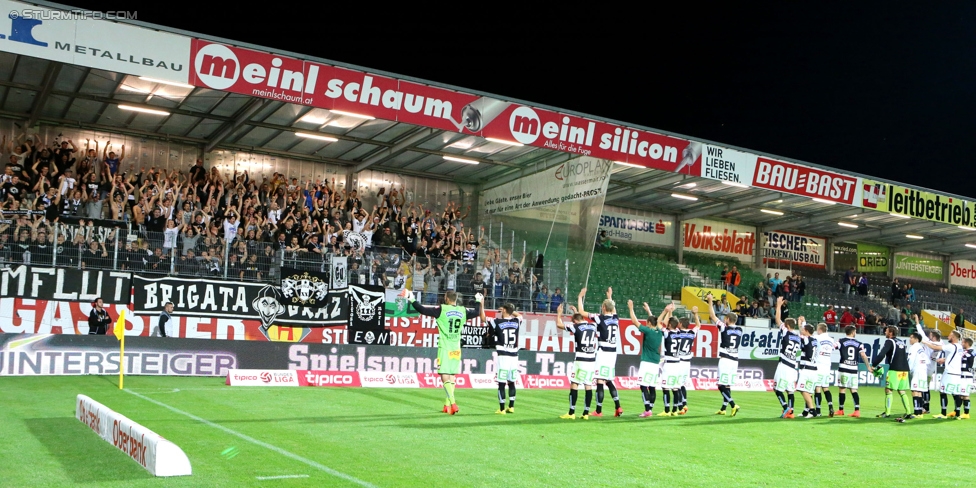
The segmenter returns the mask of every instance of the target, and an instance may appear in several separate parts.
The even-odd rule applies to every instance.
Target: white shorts
[[[972,386],[972,384],[970,380],[957,375],[950,375],[943,373],[942,382],[940,392],[944,393],[947,395],[955,395],[968,396]]]
[[[774,376],[774,389],[783,392],[792,392],[796,390],[796,385],[798,377],[797,370],[782,363],[778,363]]]
[[[638,382],[639,386],[652,387],[658,387],[660,380],[661,365],[657,363],[653,363],[644,361],[641,360],[638,373]]]
[[[725,358],[720,358],[718,362],[718,385],[727,386],[733,386],[736,380],[738,365],[738,361]]]
[[[595,361],[576,361],[574,364],[574,371],[570,378],[571,382],[577,384],[586,386],[593,385],[595,381],[594,377],[596,369]]]
[[[677,362],[667,362],[662,365],[661,380],[661,387],[667,389],[678,389],[684,384],[681,380],[681,365]]]
[[[679,387],[686,386],[690,379],[691,364],[690,360],[683,360],[679,362],[680,366],[681,381]]]
[[[818,373],[816,385],[818,387],[825,388],[829,388],[831,384],[831,375],[832,371],[829,367],[825,369],[818,369],[817,372]]]
[[[615,378],[615,365],[618,353],[599,350],[596,353],[595,370],[596,374],[595,379],[612,380]]]
[[[798,374],[798,379],[796,389],[802,392],[811,393],[815,393],[815,389],[819,378],[819,373],[815,370],[801,369]]]
[[[929,381],[928,383],[930,391],[941,391],[941,375],[937,373],[932,373],[929,377]]]
[[[839,388],[848,388],[854,390],[858,389],[859,385],[859,373],[852,373],[840,371],[839,370],[836,384]]]
[[[910,390],[913,392],[925,392],[929,390],[928,378],[929,379],[927,367],[917,369],[919,371],[910,371]]]
[[[517,356],[498,356],[497,361],[496,381],[500,383],[511,382],[517,382],[519,377],[519,362]]]

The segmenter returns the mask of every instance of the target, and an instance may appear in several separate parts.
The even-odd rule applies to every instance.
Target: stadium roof
[[[964,197],[929,190],[608,119],[322,59],[129,20],[26,20],[21,17],[0,30],[0,113],[2,117],[61,126],[67,126],[183,142],[200,146],[205,151],[225,149],[335,164],[354,172],[371,169],[466,183],[485,189],[555,167],[580,154],[617,161],[608,189],[607,204],[676,214],[680,220],[703,217],[730,219],[770,230],[792,231],[847,240],[877,242],[895,249],[941,252],[959,257],[974,256],[976,207]],[[915,190],[961,208],[957,213],[927,209],[883,211],[886,203]],[[781,180],[759,178],[762,160],[767,172],[786,171]],[[13,11],[29,4],[0,0]],[[31,2],[52,9],[71,9],[54,3]],[[76,27],[79,22],[99,22],[99,28]],[[831,185],[803,184],[831,179]],[[715,158],[715,148],[726,152]]]

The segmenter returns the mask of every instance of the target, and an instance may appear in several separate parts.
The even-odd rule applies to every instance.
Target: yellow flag
[[[125,313],[123,308],[120,314],[114,328],[114,334],[120,341],[124,341],[125,323]]]
[[[124,372],[124,366],[125,362],[124,357],[125,317],[125,308],[120,311],[119,317],[114,327],[114,334],[120,342],[119,381],[119,388],[123,390]]]

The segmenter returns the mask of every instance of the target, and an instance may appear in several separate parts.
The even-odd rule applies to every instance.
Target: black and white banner
[[[0,297],[45,300],[89,302],[101,297],[106,304],[129,304],[131,297],[131,275],[126,272],[99,270],[86,270],[24,265],[0,269]]]
[[[289,306],[294,305],[311,308],[319,308],[325,305],[329,292],[329,279],[327,274],[316,271],[304,271],[286,267],[281,267],[281,289],[282,295],[280,301],[282,306]]]
[[[331,259],[331,281],[333,289],[343,289],[348,286],[347,271],[347,256],[333,256]]]
[[[191,281],[179,278],[133,275],[135,315],[159,314],[167,302],[174,302],[173,316],[203,316],[257,320],[266,328],[272,325],[299,327],[323,327],[348,325],[350,317],[348,290],[327,293],[321,301],[322,307],[315,308],[298,305],[282,305],[286,300],[279,285],[241,282],[237,281],[200,279]]]
[[[383,287],[377,286],[359,286],[351,285],[349,289],[352,308],[348,331],[348,340],[350,344],[390,345],[390,335],[385,326],[385,291]]]

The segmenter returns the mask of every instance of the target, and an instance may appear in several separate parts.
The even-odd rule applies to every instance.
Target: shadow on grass
[[[43,418],[25,419],[24,423],[35,438],[41,442],[52,456],[58,460],[67,476],[75,483],[140,480],[154,477],[123,453],[106,442],[75,418],[56,417],[58,418]]]

